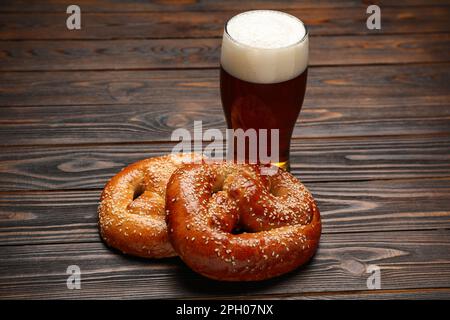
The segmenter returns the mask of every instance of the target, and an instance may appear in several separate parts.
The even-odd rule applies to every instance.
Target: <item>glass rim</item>
[[[273,50],[284,49],[288,48],[293,47],[302,43],[308,38],[309,32],[307,25],[301,20],[297,17],[288,13],[282,11],[265,9],[257,9],[255,10],[250,10],[239,13],[233,16],[226,21],[224,28],[224,34],[232,41],[238,45],[243,46],[254,49],[263,50]],[[305,35],[298,41],[292,44],[286,46],[274,48],[269,48],[257,47],[253,46],[243,43],[232,37],[227,28],[228,27],[228,23],[234,18],[240,15],[251,12],[256,12],[258,11],[264,11],[280,13],[292,17],[298,21],[304,27],[305,31]]]

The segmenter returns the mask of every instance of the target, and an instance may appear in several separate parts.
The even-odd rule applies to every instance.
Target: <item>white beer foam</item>
[[[276,83],[289,80],[299,75],[308,67],[308,36],[304,24],[294,16],[282,12],[269,10],[254,10],[239,14],[230,19],[225,27],[222,44],[221,59],[221,65],[230,74],[242,80],[255,83]]]

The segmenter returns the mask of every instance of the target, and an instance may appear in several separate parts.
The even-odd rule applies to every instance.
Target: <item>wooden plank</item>
[[[0,245],[18,245],[44,243],[63,243],[96,242],[100,241],[97,225],[97,208],[101,190],[86,190],[84,191],[56,191],[48,193],[43,192],[15,193],[0,193]]]
[[[316,1],[312,0],[292,1],[256,0],[245,1],[233,0],[221,1],[207,0],[185,1],[181,0],[161,1],[141,1],[123,0],[119,1],[97,0],[78,0],[77,4],[82,8],[83,12],[130,12],[153,11],[180,11],[199,10],[203,11],[226,10],[275,9],[303,9],[320,8],[353,7],[358,6],[364,8],[368,6],[365,1],[357,0],[343,0],[339,1],[327,0]],[[41,12],[45,11],[56,12],[64,11],[72,2],[68,0],[54,0],[42,2],[31,2],[24,0],[3,0],[0,6],[0,12]],[[378,0],[370,2],[383,7],[398,6],[402,7],[411,6],[436,5],[446,5],[450,4],[449,0],[433,0],[429,1],[417,0],[406,0],[399,2]]]
[[[39,81],[33,72],[0,73],[0,78],[4,85],[0,90],[0,105],[26,105],[22,107],[0,108],[0,145],[22,145],[60,143],[74,143],[168,141],[176,128],[184,127],[191,130],[195,120],[202,120],[205,128],[226,128],[220,102],[217,70],[197,70],[167,71],[80,72],[44,72],[39,74]],[[311,68],[304,106],[294,131],[294,137],[306,138],[325,137],[376,136],[414,134],[437,134],[448,133],[450,128],[450,110],[448,103],[450,95],[447,84],[450,79],[449,64],[431,65]],[[87,105],[90,103],[113,103],[118,105]],[[34,104],[45,105],[30,108]]]
[[[411,230],[450,229],[450,203],[448,197],[450,193],[450,178],[437,179],[370,181],[353,181],[322,183],[306,182],[306,186],[310,189],[317,201],[322,215],[324,234],[352,232],[365,232]],[[0,193],[0,246],[14,245],[95,242],[100,241],[97,225],[97,208],[101,190],[46,191]]]
[[[267,299],[272,300],[276,300],[280,299],[285,300],[431,300],[446,300],[450,299],[450,289],[446,288],[438,288],[432,289],[386,290],[376,289],[378,290],[371,290],[346,293],[341,292],[329,293],[328,292],[322,293],[318,293],[294,295],[273,295],[253,296],[249,299],[261,300]],[[239,299],[240,297],[234,296],[229,299]],[[248,299],[250,298],[243,295],[242,299]]]
[[[82,13],[82,26],[80,30],[68,30],[65,24],[67,17],[65,7],[60,11],[53,13],[0,13],[0,40],[31,40],[35,39],[46,40],[71,39],[134,39],[191,38],[222,37],[224,23],[241,10],[210,12],[206,13],[198,12],[183,12],[181,18],[178,12],[162,12],[108,13]],[[412,6],[404,7],[387,7],[382,10],[382,30],[368,30],[366,26],[366,6],[358,7],[298,10],[288,10],[286,11],[300,18],[307,24],[310,35],[339,35],[362,34],[370,35],[383,34],[400,34],[446,32],[450,32],[450,26],[448,19],[450,12],[450,7],[416,7]]]
[[[0,50],[3,62],[0,66],[0,71],[80,70],[160,69],[169,68],[214,68],[219,67],[221,39],[157,39],[155,40],[139,40],[87,41],[80,43],[80,41],[0,41]],[[435,62],[445,62],[450,61],[450,34],[435,34],[433,35],[413,35],[406,37],[400,35],[360,36],[336,36],[314,37],[310,40],[310,66],[336,65],[381,64]]]
[[[381,268],[381,288],[385,290],[397,289],[450,287],[450,233],[446,230],[442,231],[381,232],[352,234],[324,234],[318,251],[312,262],[301,269],[279,278],[257,283],[227,283],[212,281],[193,273],[176,258],[155,261],[131,258],[109,250],[101,243],[84,243],[1,247],[0,256],[0,297],[4,299],[9,298],[56,298],[60,299],[81,298],[125,298],[166,298],[228,296],[240,295],[295,294],[306,292],[367,290],[366,282],[369,275],[366,271],[369,265],[376,264]],[[78,265],[81,270],[81,290],[68,290],[66,286],[67,275],[66,270],[69,265]]]
[[[168,70],[154,71],[139,70],[129,71],[38,72],[0,72],[0,106],[21,106],[36,105],[47,106],[105,104],[125,104],[144,103],[176,105],[184,111],[190,108],[206,109],[219,103],[219,70]],[[316,108],[358,106],[358,108],[368,106],[381,106],[391,103],[406,105],[429,105],[437,101],[447,104],[449,98],[448,85],[450,78],[450,63],[440,64],[377,66],[355,66],[310,68],[308,74],[308,86],[305,101],[306,106],[313,104]],[[198,102],[207,102],[203,106]]]
[[[194,121],[203,120],[203,132],[211,128],[222,130],[224,138],[226,125],[222,109],[218,97],[216,101],[176,102],[172,104],[134,104],[128,105],[25,107],[0,108],[0,146],[11,146],[46,144],[63,144],[144,142],[155,141],[163,142],[171,141],[172,132],[178,128],[186,128],[192,135]],[[351,106],[347,107],[339,106],[319,105],[319,99],[308,99],[294,129],[294,138],[322,138],[370,136],[377,137],[391,135],[435,135],[448,134],[450,130],[450,109],[448,104],[420,105],[408,104],[400,96],[395,104],[381,104],[368,107]],[[334,103],[350,103],[345,96],[332,102]],[[168,99],[184,99],[179,96],[167,95]],[[376,104],[378,99],[370,102]]]
[[[245,10],[249,8],[258,9],[268,9],[280,6],[284,8],[306,8],[317,7],[321,8],[334,7],[345,7],[357,5],[361,5],[361,1],[356,0],[334,1],[327,0],[318,2],[311,0],[294,2],[290,1],[283,2],[270,0],[248,1],[244,2],[236,0],[226,1],[182,1],[129,1],[125,0],[119,1],[112,1],[104,0],[100,1],[84,0],[80,0],[76,3],[82,8],[84,12],[130,12],[153,11],[181,11],[198,10],[203,11],[218,10],[241,9]],[[19,11],[32,12],[56,12],[65,11],[65,8],[72,3],[67,0],[57,0],[47,1],[43,3],[30,3],[25,0],[3,0],[0,8],[0,12],[15,12]],[[421,2],[419,1],[409,1],[413,5]]]
[[[450,135],[439,137],[383,137],[379,139],[356,138],[352,139],[293,139],[291,149],[291,171],[303,181],[310,182],[331,181],[397,179],[410,179],[440,177],[450,177]],[[152,144],[64,146],[49,146],[4,148],[0,154],[0,191],[31,190],[90,189],[103,187],[107,180],[123,167],[141,159],[163,155],[171,152],[176,143]],[[214,145],[223,149],[225,146],[218,143]]]

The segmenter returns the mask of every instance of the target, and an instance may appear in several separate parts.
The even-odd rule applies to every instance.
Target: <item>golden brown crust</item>
[[[170,179],[167,188],[166,199],[167,219],[170,240],[175,250],[187,265],[204,276],[218,280],[235,281],[251,281],[267,279],[289,272],[308,261],[316,251],[319,242],[321,231],[320,213],[313,198],[309,192],[297,179],[287,172],[280,169],[272,176],[261,175],[259,166],[228,164],[193,164],[185,165],[176,170]]]
[[[189,154],[181,155],[170,155],[142,160],[126,167],[111,179],[106,185],[101,196],[100,204],[98,209],[100,233],[103,239],[108,245],[128,254],[148,258],[161,258],[177,255],[168,241],[167,228],[165,220],[165,196],[167,182],[174,171],[185,162],[198,160],[200,156]]]

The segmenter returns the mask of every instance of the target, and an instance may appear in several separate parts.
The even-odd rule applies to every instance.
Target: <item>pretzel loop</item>
[[[226,164],[192,164],[184,166],[175,171],[168,183],[166,198],[167,219],[170,240],[175,250],[187,265],[197,272],[214,279],[232,281],[250,281],[267,279],[290,271],[309,260],[317,249],[321,231],[320,213],[313,198],[309,192],[297,179],[287,172],[280,169],[272,176],[261,175],[261,166]]]
[[[179,154],[147,159],[135,163],[125,168],[110,180],[105,187],[102,194],[98,211],[100,232],[101,236],[108,245],[128,254],[148,258],[163,258],[177,255],[169,242],[165,217],[165,205],[166,185],[172,173],[185,162],[191,162],[200,156],[189,154]]]

